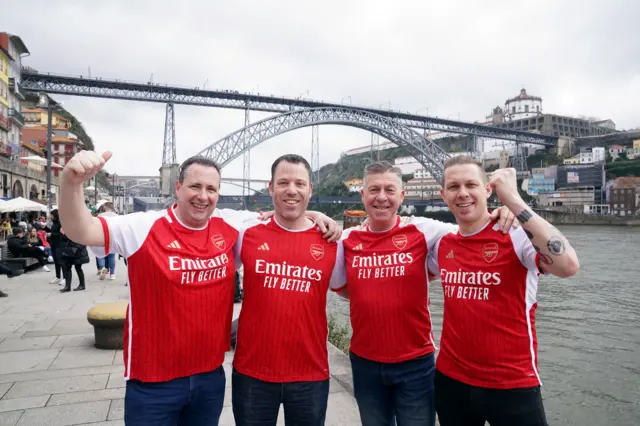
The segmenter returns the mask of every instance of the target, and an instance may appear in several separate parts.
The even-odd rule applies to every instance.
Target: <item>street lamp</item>
[[[48,96],[46,93],[40,93],[39,98],[38,106],[47,109],[47,144],[46,148],[47,154],[46,177],[47,193],[47,214],[50,214],[52,207],[51,177],[52,163],[52,117],[53,109],[59,109],[59,104]]]

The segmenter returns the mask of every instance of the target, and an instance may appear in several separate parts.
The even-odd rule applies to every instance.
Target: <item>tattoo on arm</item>
[[[551,239],[547,242],[547,247],[550,253],[556,256],[559,256],[563,254],[565,250],[565,247],[563,241],[558,237],[553,237],[549,238]]]
[[[526,222],[533,217],[530,211],[526,209],[525,209],[518,215],[516,217],[521,224],[522,222],[522,224]]]
[[[527,236],[530,240],[533,239],[533,234],[529,231],[525,229],[526,230],[524,230]]]

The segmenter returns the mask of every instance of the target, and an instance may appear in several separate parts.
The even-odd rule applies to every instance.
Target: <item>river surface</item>
[[[640,228],[614,227],[558,226],[578,252],[581,268],[576,276],[566,279],[545,276],[540,279],[536,316],[539,350],[539,364],[545,408],[549,425],[594,426],[640,426]],[[442,320],[443,298],[441,285],[439,280],[430,288],[432,316],[436,341],[439,342]],[[331,293],[329,297],[329,312],[333,312],[340,321],[348,322],[348,302]]]

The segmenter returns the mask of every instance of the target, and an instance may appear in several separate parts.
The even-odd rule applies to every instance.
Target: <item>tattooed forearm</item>
[[[516,216],[516,217],[521,224],[523,224],[533,217],[531,212],[528,210],[526,209]]]
[[[524,230],[527,236],[530,240],[533,239],[533,234],[529,231],[525,229]]]
[[[547,247],[550,253],[556,256],[559,256],[565,253],[565,247],[563,241],[558,237],[553,236],[555,237],[551,237],[547,243]]]

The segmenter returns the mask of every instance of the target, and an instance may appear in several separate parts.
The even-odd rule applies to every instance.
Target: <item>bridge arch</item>
[[[347,107],[324,107],[320,108],[303,109],[273,116],[253,123],[230,134],[213,143],[198,154],[214,159],[222,168],[248,150],[278,135],[301,128],[316,125],[342,125],[359,128],[375,133],[397,145],[404,148],[438,180],[442,177],[443,163],[450,156],[437,145],[414,130],[391,119],[365,110]]]

